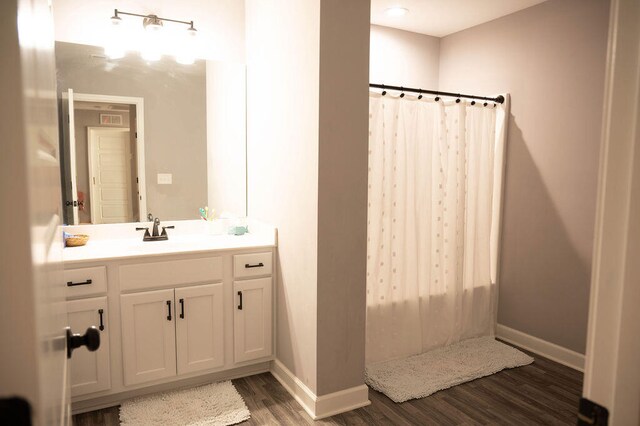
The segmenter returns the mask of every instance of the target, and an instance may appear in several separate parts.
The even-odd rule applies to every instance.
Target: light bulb
[[[111,27],[104,48],[105,55],[111,59],[119,59],[125,56],[125,52],[123,40],[124,38],[122,25],[122,19],[116,14],[110,18],[111,22]]]
[[[195,48],[197,32],[195,28],[191,27],[187,29],[187,31],[182,37],[182,44],[179,49],[179,52],[176,56],[176,61],[181,64],[188,65],[192,65],[195,61]]]
[[[161,50],[163,34],[162,27],[162,23],[156,15],[150,15],[144,19],[143,23],[145,30],[143,37],[143,45],[141,51],[142,58],[148,61],[156,61],[161,59]]]

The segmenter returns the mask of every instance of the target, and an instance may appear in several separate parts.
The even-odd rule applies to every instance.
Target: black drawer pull
[[[75,282],[69,281],[67,282],[67,286],[72,287],[70,286],[74,286],[87,285],[92,284],[92,279],[87,279],[86,281],[82,282]]]
[[[167,300],[169,301],[166,301],[167,307],[168,307],[168,311],[167,320],[170,321],[172,320],[171,309],[171,301]]]
[[[182,299],[179,299],[179,302],[181,306],[181,310],[180,317],[182,319],[184,319],[184,299],[180,298]]]
[[[238,291],[239,301],[238,309],[241,310],[243,309],[243,298],[242,291]]]
[[[98,311],[100,320],[99,330],[102,331],[104,331],[103,316],[104,311],[103,309],[99,309]]]
[[[264,264],[261,262],[257,264],[245,264],[245,268],[255,268],[264,267]]]

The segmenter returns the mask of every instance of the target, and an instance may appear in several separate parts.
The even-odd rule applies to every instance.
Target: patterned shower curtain
[[[496,232],[496,186],[501,186],[502,150],[496,161],[496,149],[502,138],[496,136],[496,119],[504,120],[505,114],[496,113],[503,107],[465,101],[458,103],[370,93],[368,242],[367,279],[367,363],[404,357],[473,337],[493,334],[497,307],[497,288],[494,275]],[[504,122],[497,128],[504,131]]]

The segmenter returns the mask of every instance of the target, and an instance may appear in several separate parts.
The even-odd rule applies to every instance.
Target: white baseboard
[[[507,342],[545,357],[559,363],[582,372],[584,372],[585,356],[579,353],[522,332],[500,324],[498,324],[496,330],[496,337]]]
[[[368,397],[368,388],[365,384],[318,397],[299,379],[285,366],[277,359],[272,362],[271,373],[305,410],[314,421],[366,406],[370,404]]]

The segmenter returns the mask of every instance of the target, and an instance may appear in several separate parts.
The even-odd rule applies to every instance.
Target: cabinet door
[[[131,385],[151,381],[176,375],[174,295],[173,289],[121,295],[121,313],[122,343],[125,385]]]
[[[234,282],[234,298],[235,302],[234,313],[234,359],[236,363],[261,358],[272,354],[272,278],[262,278],[251,280]]]
[[[181,374],[220,367],[224,364],[223,339],[223,283],[217,283],[176,289],[175,293],[176,309],[176,335],[177,367],[178,374]]]
[[[83,346],[74,350],[73,356],[69,361],[71,392],[71,397],[106,390],[111,387],[108,313],[106,296],[96,298],[68,301],[67,306],[69,327],[76,333],[83,334],[88,327],[94,326],[100,329],[100,348],[96,351],[90,352]]]

